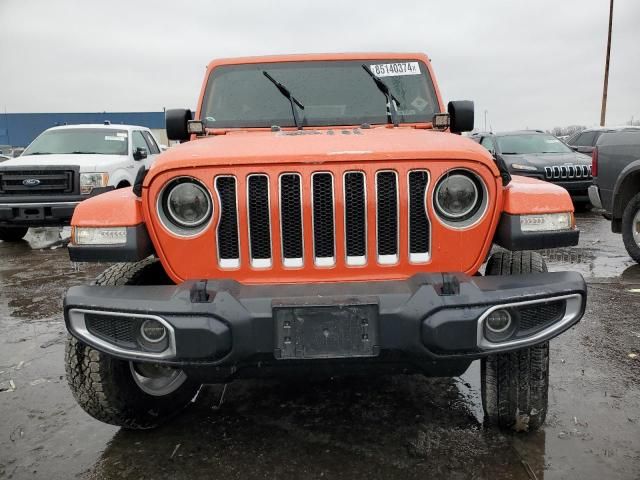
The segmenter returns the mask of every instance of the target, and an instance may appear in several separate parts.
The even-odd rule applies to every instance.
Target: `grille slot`
[[[314,251],[314,257],[316,265],[321,266],[332,266],[335,262],[334,207],[333,178],[330,173],[316,173],[312,175],[313,225]]]
[[[0,193],[7,195],[42,194],[69,194],[74,193],[74,171],[70,170],[22,170],[16,171],[8,170],[6,171],[0,171]],[[25,185],[22,181],[34,179],[40,182],[35,185]]]
[[[397,176],[395,172],[391,171],[383,171],[377,173],[376,179],[377,209],[377,239],[378,261],[381,264],[395,264],[398,260],[398,195]]]
[[[429,260],[430,244],[430,225],[425,203],[426,194],[429,178],[428,172],[424,170],[417,170],[409,172],[409,251],[410,261],[414,263],[421,263]]]
[[[215,187],[220,201],[220,218],[217,231],[218,259],[220,266],[224,268],[236,268],[240,265],[239,256],[238,220],[237,207],[236,178],[229,176],[216,177]]]
[[[280,176],[280,212],[283,264],[287,267],[301,267],[303,264],[303,253],[302,200],[301,179],[300,174],[284,174]]]
[[[528,335],[533,333],[556,321],[561,319],[565,312],[566,304],[566,300],[560,300],[537,304],[531,306],[519,307],[518,312],[520,317],[518,335]]]
[[[271,229],[269,199],[269,183],[267,175],[249,175],[248,182],[247,198],[249,222],[250,252],[252,267],[265,268],[272,266],[271,257]]]
[[[85,316],[85,322],[89,332],[112,343],[126,347],[136,347],[136,337],[137,327],[139,322],[127,317],[92,314],[88,313]]]
[[[346,259],[348,265],[364,265],[366,261],[366,198],[365,177],[363,172],[347,172],[344,176],[344,197],[345,219],[345,237]]]

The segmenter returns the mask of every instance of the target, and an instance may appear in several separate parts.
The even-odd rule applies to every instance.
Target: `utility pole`
[[[610,62],[611,41],[612,33],[612,26],[613,10],[614,0],[610,0],[609,24],[608,29],[608,38],[606,56],[604,81],[601,112],[600,126],[605,126],[606,112],[606,108],[608,89],[609,68]]]
[[[484,127],[483,129],[486,133],[487,129],[487,115],[488,111],[486,110],[484,110]]]

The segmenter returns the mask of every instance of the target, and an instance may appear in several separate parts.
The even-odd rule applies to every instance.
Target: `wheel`
[[[492,355],[481,359],[481,394],[485,420],[489,424],[519,431],[535,431],[543,424],[546,417],[548,403],[549,371],[549,343],[545,342],[541,344],[512,352]],[[486,268],[486,275],[515,275],[547,271],[547,266],[542,256],[535,252],[497,252],[490,258]]]
[[[631,258],[638,263],[640,263],[640,193],[637,193],[630,201],[625,208],[622,217],[622,236],[625,247]]]
[[[151,363],[138,363],[120,360],[98,351],[84,344],[76,338],[70,336],[67,341],[65,356],[67,381],[76,400],[87,413],[100,421],[129,429],[148,429],[156,427],[187,406],[198,392],[200,385],[188,378],[183,371]],[[116,264],[106,270],[96,279],[95,284],[106,286],[131,285],[154,285],[171,283],[157,259],[150,258],[136,263],[126,263]]]
[[[16,227],[10,226],[12,227],[0,227],[0,240],[7,242],[14,242],[22,240],[28,231],[28,227]]]

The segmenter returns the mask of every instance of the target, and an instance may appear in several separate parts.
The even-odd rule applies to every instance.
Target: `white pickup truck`
[[[141,167],[148,168],[162,149],[149,129],[140,126],[114,125],[106,124],[90,124],[53,127],[40,134],[27,148],[20,157],[0,163],[0,241],[17,241],[23,238],[30,226],[57,226],[68,225],[77,204],[85,199],[115,188],[132,186]]]

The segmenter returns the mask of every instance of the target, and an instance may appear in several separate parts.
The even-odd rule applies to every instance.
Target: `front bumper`
[[[558,272],[511,276],[470,277],[465,275],[421,274],[404,281],[364,282],[333,284],[243,285],[231,280],[187,282],[177,286],[129,286],[117,287],[81,286],[69,288],[64,307],[66,325],[70,333],[96,349],[121,359],[169,364],[183,368],[198,367],[229,368],[229,373],[247,367],[301,363],[307,365],[337,358],[354,362],[364,362],[394,354],[412,363],[432,365],[449,360],[466,362],[493,353],[515,350],[543,342],[558,335],[579,321],[585,311],[586,285],[581,275],[571,272]],[[353,346],[352,355],[341,350],[310,359],[286,352],[289,326],[277,312],[283,307],[298,308],[300,312],[322,312],[321,308],[333,308],[332,312],[348,312],[354,306],[365,306],[357,311],[371,313],[354,338],[372,343],[364,350],[358,345]],[[147,352],[143,347],[127,345],[107,332],[125,332],[127,327],[143,318],[152,318],[164,324],[168,332],[168,347],[162,352]],[[518,327],[513,337],[501,342],[490,342],[485,335],[485,322],[490,310],[501,307],[510,308]],[[327,318],[317,314],[312,322],[328,322],[320,329],[327,338],[347,333]],[[293,345],[304,355],[305,348],[312,350],[317,346],[305,345],[301,336]],[[111,326],[98,332],[91,328],[96,318]],[[295,315],[286,318],[297,321]]]
[[[113,190],[114,186],[94,188],[90,194],[86,195],[32,196],[0,196],[0,225],[33,226],[52,226],[69,225],[75,209],[80,202],[94,196]]]

